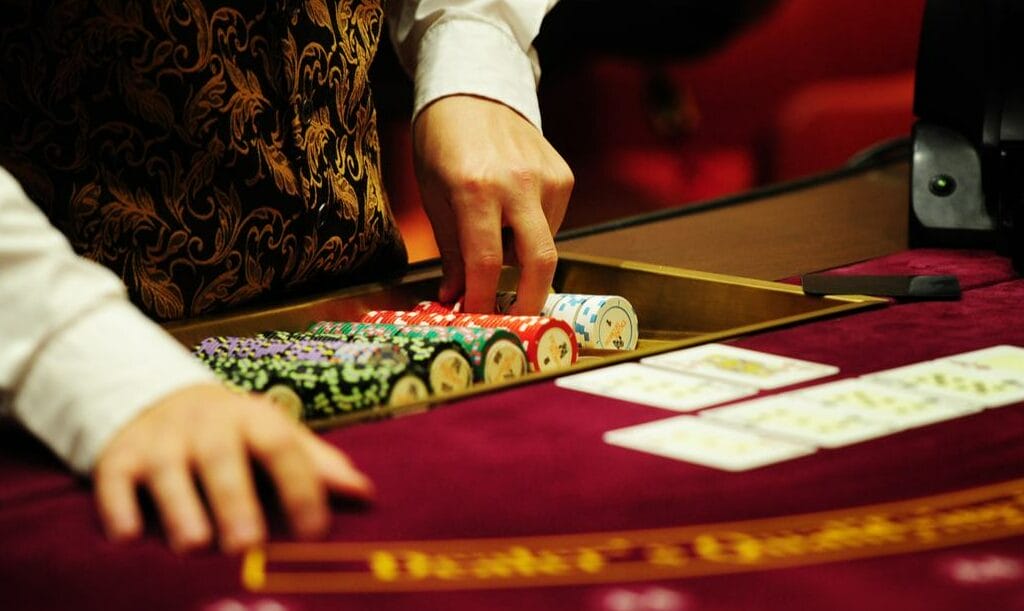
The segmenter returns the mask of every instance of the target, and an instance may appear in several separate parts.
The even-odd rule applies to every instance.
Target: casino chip
[[[230,336],[210,337],[201,341],[195,348],[196,353],[207,359],[229,358],[234,359],[258,359],[307,361],[325,363],[355,363],[374,365],[387,361],[406,363],[409,359],[399,348],[380,344],[361,343],[331,339],[295,336],[287,333],[275,333],[249,337],[234,337]]]
[[[420,310],[411,312],[395,311],[372,311],[363,317],[364,322],[494,329],[507,329],[518,337],[526,354],[527,363],[532,371],[547,371],[570,367],[578,359],[578,346],[572,328],[565,322],[551,318],[535,316],[489,315],[457,313],[450,310],[436,311],[421,306]]]
[[[527,368],[526,356],[519,338],[508,330],[473,327],[453,327],[419,322],[424,312],[380,312],[372,311],[364,316],[361,323],[341,323],[323,322],[315,324],[310,329],[317,333],[352,332],[359,336],[385,335],[389,337],[423,337],[440,341],[452,340],[469,360],[473,381],[491,383],[511,380],[525,375]],[[404,326],[393,321],[404,320]]]
[[[427,381],[433,394],[447,394],[468,388],[473,382],[473,370],[462,346],[443,329],[422,329],[412,332],[405,332],[402,327],[391,325],[372,325],[363,323],[322,321],[311,326],[307,333],[270,332],[260,335],[268,338],[301,340],[308,339],[318,340],[330,339],[356,343],[392,346],[397,348],[409,359],[411,367]]]
[[[562,293],[553,293],[548,296],[540,315],[564,321],[569,325],[575,334],[580,349],[607,350],[634,350],[638,344],[639,328],[636,312],[630,302],[621,296]],[[460,314],[460,304],[449,306],[433,301],[425,301],[418,303],[414,311],[447,314]],[[496,298],[496,310],[501,313],[507,313],[516,300],[516,292],[498,291]]]
[[[407,358],[397,347],[377,344],[358,344],[333,340],[296,339],[287,341],[275,336],[250,338],[228,337],[207,338],[196,347],[195,355],[231,386],[244,391],[262,392],[290,412],[301,412],[302,420],[311,421],[348,413],[372,410],[382,405],[395,406],[423,400],[429,395],[426,383],[409,368]]]
[[[303,403],[301,398],[291,389],[285,385],[278,384],[270,387],[264,392],[264,396],[280,407],[293,419],[298,421],[302,419],[303,415]]]
[[[608,295],[560,294],[549,295],[541,314],[566,322],[572,327],[581,348],[603,350],[632,350],[636,348],[639,336],[639,327],[636,313],[629,301],[619,296]]]

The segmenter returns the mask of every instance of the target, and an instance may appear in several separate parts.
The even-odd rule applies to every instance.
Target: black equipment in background
[[[910,246],[993,247],[1011,258],[1018,273],[1024,273],[1024,2],[1017,0],[928,0],[925,10],[916,75],[914,109],[918,120],[914,127],[910,219]]]

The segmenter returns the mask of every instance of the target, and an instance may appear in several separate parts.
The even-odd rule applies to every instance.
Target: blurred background
[[[545,134],[576,174],[576,185],[563,230],[700,202],[840,168],[859,153],[909,134],[912,125],[913,79],[924,0],[629,0],[561,0],[546,20],[537,42],[543,69],[540,92]],[[383,43],[371,76],[378,105],[385,182],[413,262],[437,256],[431,230],[420,204],[410,155],[411,86],[388,45]]]

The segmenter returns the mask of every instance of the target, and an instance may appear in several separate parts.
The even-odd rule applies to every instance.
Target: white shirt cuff
[[[460,94],[474,95],[504,103],[541,129],[541,117],[536,92],[539,74],[534,51],[526,53],[511,34],[493,23],[466,14],[444,17],[431,25],[421,40],[415,76],[414,119],[423,108],[439,98]]]
[[[22,423],[45,442],[77,472],[84,474],[91,470],[99,454],[117,432],[143,410],[174,391],[199,383],[217,383],[215,375],[169,335],[125,300],[117,298],[104,302],[55,335],[38,353],[12,408]]]

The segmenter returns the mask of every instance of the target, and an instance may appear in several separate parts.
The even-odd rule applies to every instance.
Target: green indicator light
[[[956,180],[951,176],[944,174],[933,176],[929,183],[929,189],[931,193],[939,197],[945,197],[950,195],[956,190],[957,186]]]

